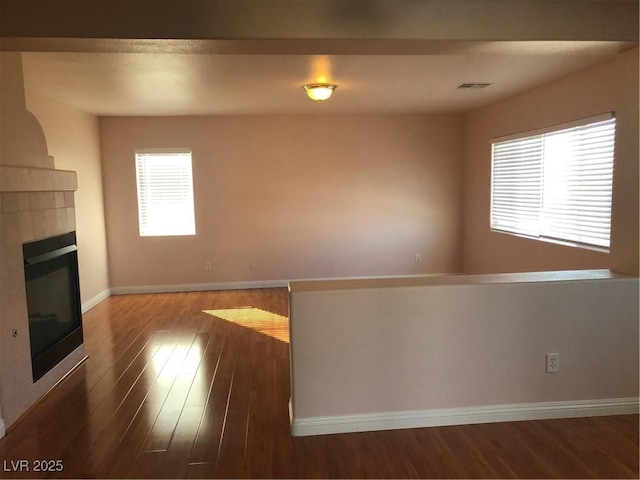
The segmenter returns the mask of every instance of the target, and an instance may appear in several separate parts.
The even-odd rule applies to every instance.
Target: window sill
[[[573,242],[546,237],[537,237],[500,230],[495,229],[491,229],[491,232],[501,234],[513,236],[531,240],[554,244],[573,248],[577,248],[605,254],[610,254],[610,249],[607,248]]]

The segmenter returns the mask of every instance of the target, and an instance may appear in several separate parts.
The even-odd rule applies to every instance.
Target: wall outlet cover
[[[558,373],[559,371],[559,353],[547,353],[546,356],[546,372],[549,373]]]

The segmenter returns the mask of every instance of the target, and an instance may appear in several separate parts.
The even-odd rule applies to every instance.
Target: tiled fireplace
[[[0,221],[0,423],[0,434],[9,427],[43,395],[85,357],[84,345],[80,345],[58,364],[34,382],[32,372],[23,254],[23,244],[76,230],[74,192],[77,188],[76,172],[56,170],[53,157],[48,156],[44,134],[35,117],[26,110],[20,53],[1,53],[0,105]]]

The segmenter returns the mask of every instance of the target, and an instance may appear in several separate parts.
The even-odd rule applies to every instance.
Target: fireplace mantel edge
[[[6,165],[0,165],[0,192],[27,192],[50,191],[77,191],[77,176],[76,172],[63,170],[44,168]]]

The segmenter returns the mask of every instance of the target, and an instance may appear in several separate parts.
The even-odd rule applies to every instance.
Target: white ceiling
[[[446,112],[458,112],[473,109],[613,58],[621,46],[614,42],[502,42],[460,52],[413,55],[341,55],[162,53],[88,53],[24,52],[23,59],[26,87],[82,110],[101,116],[134,116],[294,113]],[[323,79],[339,85],[333,98],[321,105],[306,99],[301,85]],[[459,83],[486,82],[494,84],[483,90],[456,90]]]

